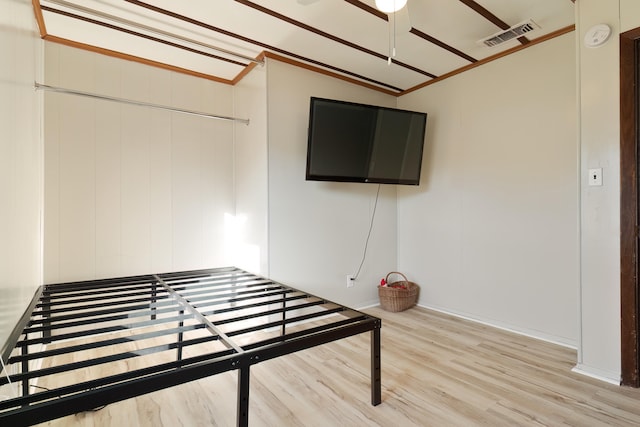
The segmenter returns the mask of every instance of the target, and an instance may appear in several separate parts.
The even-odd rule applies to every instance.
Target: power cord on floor
[[[103,409],[109,405],[103,405],[86,411],[82,411],[75,414],[78,415],[85,412],[95,412],[99,411]],[[30,387],[47,391],[52,391],[49,388],[37,385],[30,385]],[[92,390],[94,389],[89,389]]]
[[[40,389],[47,391],[51,391],[50,390],[49,388],[36,385],[30,385],[30,387]]]
[[[84,411],[80,411],[74,415],[78,415],[87,412],[97,412],[103,409],[109,405],[104,405]],[[95,390],[95,388],[90,388],[89,391]]]
[[[85,412],[95,412],[99,411],[109,405],[104,405],[99,407],[98,407],[85,411],[81,411],[76,413],[75,415],[78,415]],[[37,385],[30,385],[30,387],[31,387],[47,391],[52,391],[49,388]],[[89,389],[92,390],[94,389]],[[57,396],[60,397],[62,396]]]

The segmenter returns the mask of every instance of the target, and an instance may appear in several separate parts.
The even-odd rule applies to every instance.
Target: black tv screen
[[[425,113],[311,97],[310,108],[306,173],[306,180],[419,185],[427,117]]]

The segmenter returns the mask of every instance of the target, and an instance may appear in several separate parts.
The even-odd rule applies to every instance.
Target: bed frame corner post
[[[238,390],[237,413],[237,427],[248,427],[249,402],[250,372],[250,365],[239,367],[238,372]]]
[[[50,320],[48,320],[51,316],[51,296],[47,286],[43,286],[42,291],[41,297],[42,305],[42,310],[46,313],[42,316],[44,317],[42,337],[44,338],[43,344],[51,344],[51,324]]]
[[[375,407],[381,403],[381,324],[381,320],[377,318],[375,327],[371,331],[371,402]]]

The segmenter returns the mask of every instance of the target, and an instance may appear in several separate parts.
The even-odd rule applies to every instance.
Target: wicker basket
[[[406,310],[416,304],[419,291],[419,286],[412,282],[408,281],[404,274],[397,272],[389,272],[386,277],[387,286],[378,286],[380,305],[384,310],[392,312],[398,312]],[[388,277],[393,274],[401,276],[404,280],[396,282],[390,283]],[[393,285],[400,285],[404,284],[406,288],[401,288],[393,287]]]

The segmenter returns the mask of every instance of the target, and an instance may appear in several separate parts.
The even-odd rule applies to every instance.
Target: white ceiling
[[[388,22],[384,14],[375,14],[375,0],[183,0],[40,0],[46,35],[45,39],[75,42],[182,69],[231,82],[262,52],[267,52],[374,86],[382,90],[399,93],[474,64],[479,64],[495,56],[554,34],[570,31],[574,23],[574,0],[408,0],[408,6],[396,15],[395,32],[392,18]],[[477,41],[531,18],[540,28],[526,34],[526,41],[514,39],[495,47],[486,47]],[[394,44],[396,55],[389,66],[388,57]],[[403,29],[409,17],[411,32]]]

